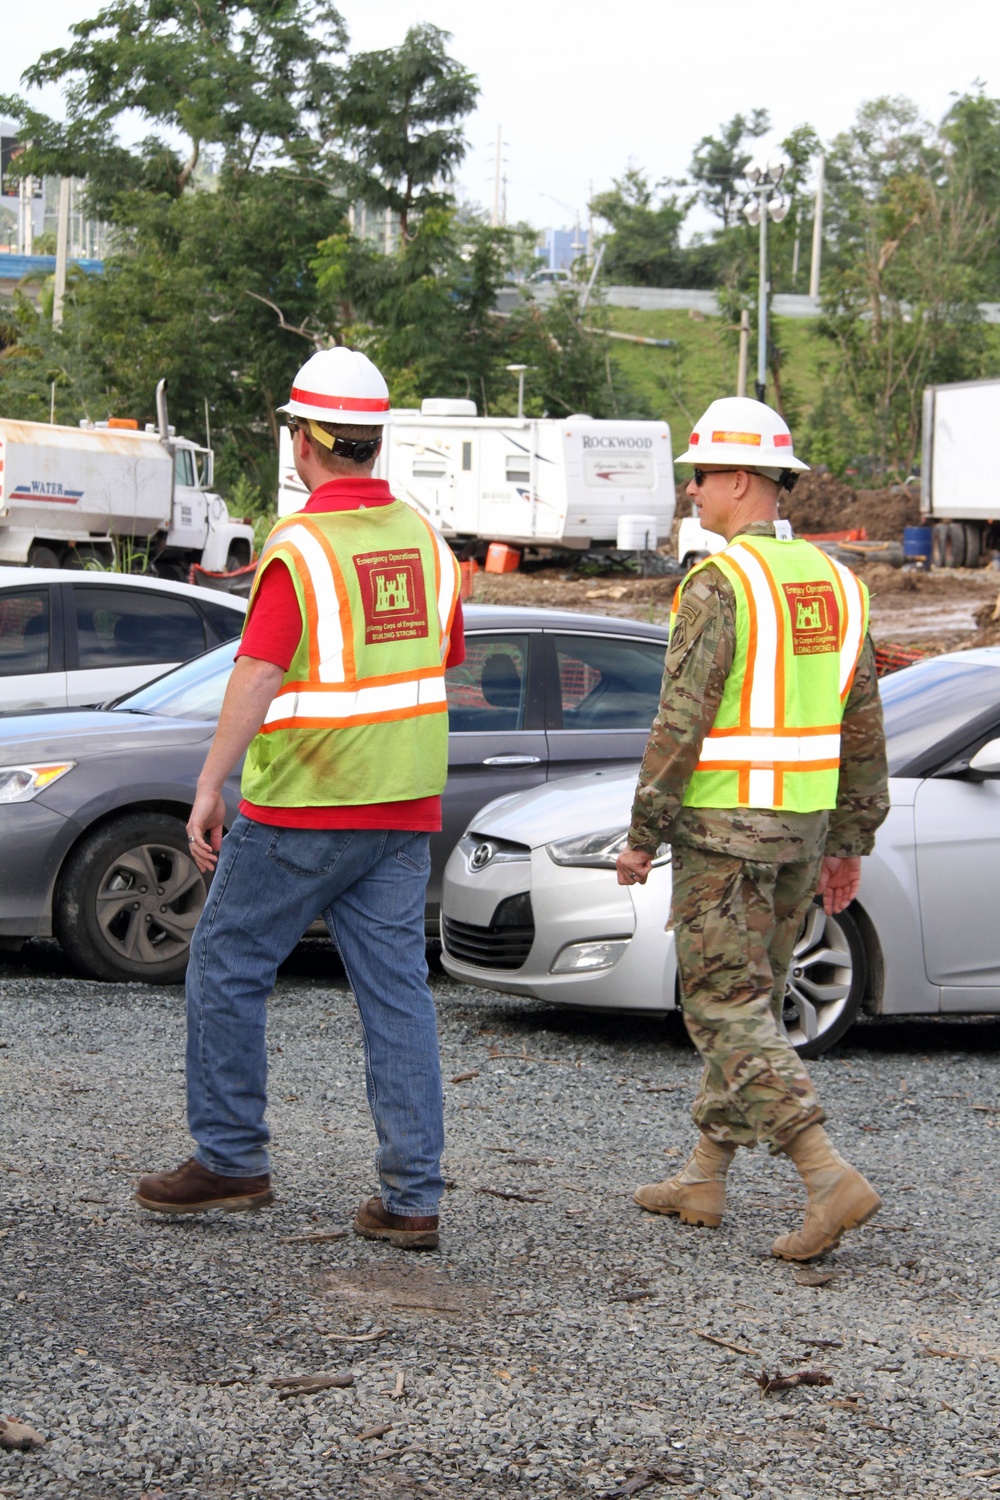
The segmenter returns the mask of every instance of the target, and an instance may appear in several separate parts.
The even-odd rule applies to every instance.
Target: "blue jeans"
[[[443,1101],[434,1004],[426,979],[424,904],[430,863],[428,834],[372,829],[316,830],[266,825],[239,815],[225,839],[207,901],[195,931],[187,974],[187,1064],[188,1120],[201,1164],[223,1175],[252,1176],[268,1172],[266,1009],[278,967],[321,914],[339,951],[357,1004],[363,1030],[368,1098],[379,1143],[376,1163],[387,1211],[405,1215],[435,1215],[442,1191]]]

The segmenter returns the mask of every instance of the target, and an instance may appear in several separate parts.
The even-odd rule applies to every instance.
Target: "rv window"
[[[506,477],[509,483],[530,483],[530,459],[528,454],[508,454],[506,458]]]
[[[472,467],[472,443],[466,440],[462,445],[462,467],[463,471],[471,471]]]

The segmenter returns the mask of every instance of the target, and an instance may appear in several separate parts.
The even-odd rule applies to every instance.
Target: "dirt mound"
[[[851,485],[829,473],[811,471],[801,475],[792,493],[781,495],[781,514],[791,521],[794,531],[798,534],[864,529],[871,540],[903,542],[903,528],[920,524],[919,492],[898,485],[876,490],[855,490]],[[680,518],[691,514],[691,503],[685,494],[686,480],[677,486],[677,507],[672,542],[676,552],[676,536]]]
[[[806,473],[800,477],[793,492],[783,502],[783,511],[798,534],[817,532],[865,529],[870,539],[902,541],[904,528],[919,524],[920,506],[918,493],[898,485],[876,490],[853,490],[851,486],[829,474]]]

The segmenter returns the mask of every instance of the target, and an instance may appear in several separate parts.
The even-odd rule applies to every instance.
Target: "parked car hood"
[[[470,831],[536,847],[576,834],[628,826],[639,767],[636,763],[557,780],[527,791],[497,799],[481,810],[470,823]]]
[[[112,710],[66,710],[0,717],[0,761],[9,765],[14,762],[65,757],[73,759],[134,748],[139,750],[145,741],[155,740],[157,746],[186,744],[210,736],[216,726],[212,723]]]

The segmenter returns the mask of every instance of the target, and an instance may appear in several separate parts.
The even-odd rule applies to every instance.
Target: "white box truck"
[[[581,414],[564,418],[480,417],[472,400],[427,399],[419,409],[394,409],[374,474],[388,481],[395,495],[425,515],[455,545],[476,540],[580,550],[601,546],[653,549],[670,534],[676,504],[670,430],[665,422],[594,419]],[[282,430],[279,457],[278,516],[300,509],[307,495],[295,473],[287,430]]]
[[[923,411],[921,481],[921,510],[923,523],[933,526],[932,561],[937,566],[976,567],[991,549],[1000,546],[1000,484],[983,459],[985,445],[1000,427],[1000,379],[994,378],[927,387],[924,392]]]
[[[148,550],[150,561],[161,576],[184,578],[193,562],[212,572],[231,571],[252,562],[253,527],[231,519],[223,498],[211,492],[213,461],[212,451],[176,434],[167,422],[163,381],[157,388],[159,430],[120,419],[76,428],[0,418],[0,563],[58,567],[94,560],[109,564],[123,541]]]

